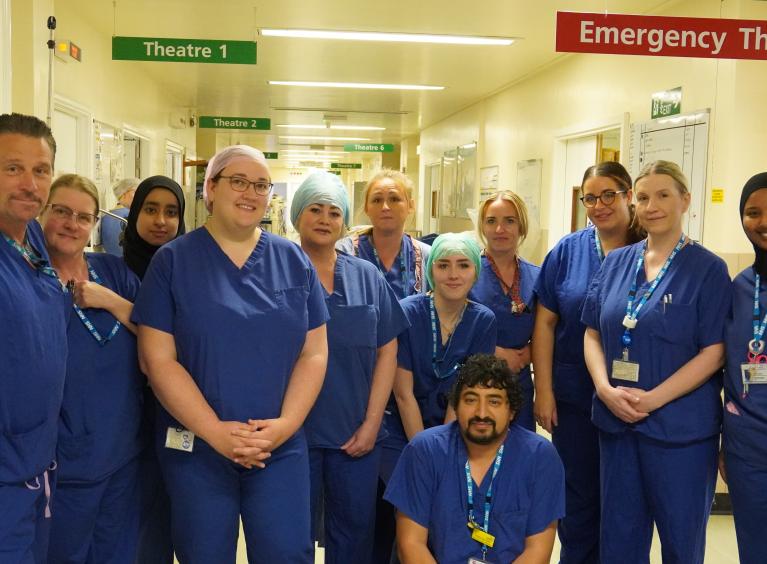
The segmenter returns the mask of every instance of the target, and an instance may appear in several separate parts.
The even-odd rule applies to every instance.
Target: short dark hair
[[[477,354],[468,358],[460,369],[457,379],[452,389],[450,397],[450,403],[454,410],[457,409],[461,393],[465,388],[476,387],[494,388],[506,391],[510,407],[513,412],[518,412],[523,402],[522,390],[518,380],[518,376],[512,372],[506,361],[493,355],[483,354]]]
[[[0,114],[0,134],[19,134],[35,138],[43,139],[47,142],[52,154],[52,164],[55,159],[56,149],[56,143],[51,130],[46,123],[34,116],[17,113]]]

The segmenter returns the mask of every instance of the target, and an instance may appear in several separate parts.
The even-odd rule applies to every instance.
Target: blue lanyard
[[[596,228],[594,228],[594,235],[596,251],[599,259],[600,263],[604,260],[605,257],[600,239]]]
[[[104,339],[89,319],[85,315],[81,308],[74,303],[73,304],[73,308],[81,321],[101,347],[105,346],[117,333],[121,327],[121,323],[117,321],[108,335],[106,339]],[[86,261],[90,277],[92,281],[98,284],[103,285],[99,277],[90,264]]]
[[[501,444],[494,461],[490,484],[485,496],[484,511],[484,520],[481,527],[475,520],[473,496],[473,480],[471,476],[470,465],[468,459],[465,465],[465,470],[467,485],[467,499],[469,523],[486,533],[489,533],[490,512],[492,500],[492,492],[493,484],[499,469],[503,456],[505,444]],[[483,560],[487,551],[487,545],[482,544]]]
[[[639,273],[643,266],[644,261],[647,248],[647,242],[645,241],[644,247],[637,261],[634,278],[629,292],[625,316],[623,322],[625,329],[622,338],[622,342],[626,350],[631,344],[631,330],[635,328],[637,324],[637,318],[640,311],[654,292],[664,277],[673,260],[684,245],[686,237],[683,232],[677,244],[661,268],[658,274],[635,308],[633,306],[637,291],[637,280]]]
[[[398,256],[400,267],[403,286],[403,291],[406,297],[409,293],[409,275],[408,266],[405,260],[405,237],[408,235],[403,235],[401,244],[401,248]],[[376,263],[382,274],[386,275],[386,271],[381,261],[378,253],[372,240],[369,235],[368,239],[371,245]]]
[[[57,280],[58,278],[55,271],[46,260],[32,252],[31,250],[20,245],[14,240],[3,233],[3,237],[7,243],[19,253],[34,269],[39,271],[43,274],[53,278]]]
[[[761,288],[760,281],[760,274],[757,273],[755,277],[754,299],[753,322],[753,339],[749,344],[749,351],[756,355],[761,354],[764,349],[764,342],[763,338],[767,324],[767,312],[765,315],[760,324],[760,314],[759,297]]]
[[[438,365],[447,357],[452,340],[462,320],[466,307],[464,306],[448,339],[442,359],[437,360],[438,344],[438,339],[441,340],[441,331],[436,322],[436,312],[433,293],[429,295],[430,314],[433,342],[433,348],[432,363],[434,374],[439,380],[450,378],[460,367],[458,361],[447,373],[443,374],[439,371]]]

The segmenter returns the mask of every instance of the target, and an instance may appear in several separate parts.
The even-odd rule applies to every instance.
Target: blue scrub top
[[[511,312],[511,297],[505,293],[487,257],[483,255],[481,259],[481,270],[479,278],[469,294],[469,298],[491,309],[496,318],[497,326],[497,347],[519,349],[529,344],[532,335],[535,317],[536,299],[534,292],[534,287],[541,268],[523,259],[519,258],[520,284],[520,297],[527,307],[525,312],[517,314]],[[520,383],[525,390],[532,390],[533,386],[529,365],[521,371],[519,378]]]
[[[61,406],[66,371],[67,353],[66,325],[71,307],[71,298],[63,290],[57,279],[31,267],[21,254],[0,237],[0,340],[3,344],[2,362],[0,366],[0,483],[20,484],[42,474],[55,458],[59,411]],[[27,241],[48,266],[49,261],[40,225],[32,220],[27,227]]]
[[[245,422],[249,419],[275,418],[280,416],[283,399],[296,361],[303,347],[307,332],[324,324],[328,318],[322,287],[309,260],[297,244],[263,231],[252,253],[242,268],[238,268],[222,250],[204,226],[170,242],[157,251],[144,278],[132,315],[134,323],[148,326],[173,335],[179,361],[191,375],[206,400],[221,420]],[[179,424],[162,409],[156,432],[164,435],[166,426]]]
[[[586,409],[590,407],[594,390],[593,383],[585,364],[583,349],[583,339],[586,327],[581,322],[582,305],[592,277],[600,269],[600,261],[595,244],[596,229],[589,227],[563,237],[545,258],[534,291],[540,304],[559,316],[555,331],[554,352],[552,371],[554,393],[557,400]]]
[[[70,315],[67,331],[69,352],[63,403],[60,418],[58,446],[58,480],[65,482],[97,481],[109,476],[138,454],[145,445],[145,438],[140,435],[144,386],[147,382],[139,370],[135,336],[123,325],[105,346],[100,345],[75,313]],[[140,286],[139,279],[120,258],[105,253],[91,253],[86,255],[87,261],[99,277],[102,284],[130,302],[134,302]],[[106,310],[89,308],[82,311],[103,338],[109,336],[117,319]]]
[[[740,365],[747,362],[748,343],[753,339],[753,313],[755,272],[751,266],[738,275],[733,282],[733,295],[731,311],[725,326],[725,340],[727,352],[727,361],[724,383],[726,409],[724,411],[724,440],[727,451],[741,458],[752,461],[763,467],[767,462],[767,384],[749,384],[748,393],[744,398]],[[767,309],[767,284],[762,280],[759,297],[761,322]]]
[[[101,219],[100,227],[101,243],[105,252],[119,257],[123,257],[123,249],[120,243],[120,237],[124,230],[126,224],[105,214]],[[127,219],[130,208],[121,207],[109,211],[114,214]]]
[[[347,442],[365,420],[378,348],[388,343],[408,327],[408,322],[394,293],[378,270],[366,261],[338,251],[334,275],[334,291],[324,299],[331,317],[327,324],[329,356],[325,379],[319,396],[307,418],[304,426],[309,447],[338,448]],[[383,426],[380,427],[379,440],[383,437]]]
[[[404,450],[388,485],[384,498],[415,522],[428,529],[428,545],[436,560],[442,564],[465,564],[470,557],[481,558],[481,544],[472,539],[468,524],[467,487],[465,468],[468,455],[456,421],[420,432]],[[565,514],[564,468],[552,444],[545,439],[517,425],[511,425],[504,443],[504,455],[493,485],[489,532],[495,536],[494,547],[488,549],[486,560],[495,563],[512,563],[524,550],[525,538],[539,533]],[[482,524],[484,517],[484,499],[491,481],[492,466],[480,484],[474,483],[475,518]]]
[[[630,360],[639,363],[639,382],[612,379],[612,361],[621,357],[623,347],[621,340],[624,330],[622,322],[625,315],[629,290],[634,278],[637,260],[646,246],[643,242],[615,250],[607,256],[601,269],[594,278],[583,308],[582,322],[600,332],[611,385],[651,390],[662,383],[707,346],[723,342],[725,320],[731,304],[731,282],[724,261],[697,243],[691,242],[681,249],[653,294],[640,311],[636,328],[631,333]],[[604,431],[617,434],[631,427],[643,435],[668,443],[685,443],[710,437],[720,433],[722,373],[718,372],[698,388],[655,411],[642,421],[631,425],[620,420],[595,396],[593,406],[593,423]],[[649,286],[642,268],[637,278],[637,303]],[[672,294],[672,303],[663,307],[662,296]]]
[[[426,295],[416,295],[404,299],[400,303],[410,324],[409,328],[398,336],[398,366],[413,373],[413,391],[421,412],[424,428],[443,424],[448,403],[448,395],[458,375],[457,369],[450,377],[438,379],[435,375],[432,363],[433,343],[429,301],[430,297]],[[461,321],[457,327],[446,351],[438,334],[437,358],[442,359],[441,369],[445,374],[457,363],[462,362],[469,356],[480,353],[495,354],[497,330],[495,318],[491,310],[480,304],[469,300]],[[384,420],[388,434],[387,444],[403,446],[407,441],[396,403],[393,398],[389,403]],[[437,312],[436,317],[439,331],[439,317]]]

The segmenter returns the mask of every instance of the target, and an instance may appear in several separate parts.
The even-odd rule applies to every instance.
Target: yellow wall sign
[[[711,194],[711,203],[724,203],[724,189],[717,188],[713,188]]]

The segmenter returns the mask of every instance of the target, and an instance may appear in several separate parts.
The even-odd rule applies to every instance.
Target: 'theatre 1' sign
[[[634,55],[767,60],[767,21],[705,18],[697,18],[562,12],[557,13],[556,51],[567,52]]]

